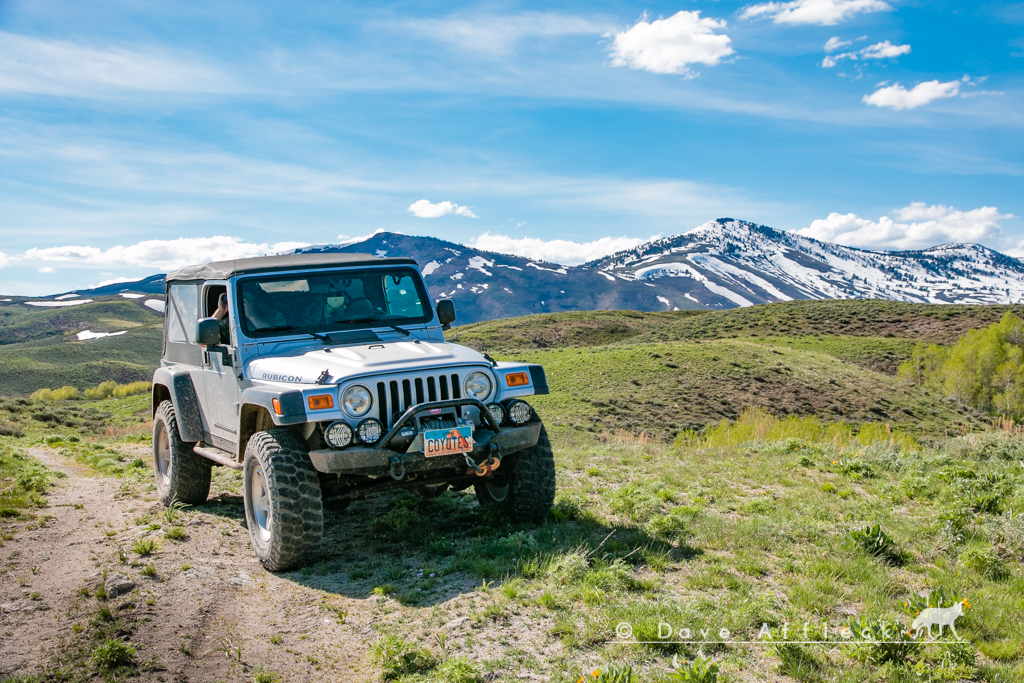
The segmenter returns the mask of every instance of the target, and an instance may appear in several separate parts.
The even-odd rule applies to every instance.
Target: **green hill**
[[[107,297],[88,304],[56,308],[34,308],[20,303],[23,299],[0,305],[0,395],[28,394],[40,388],[70,385],[83,389],[107,380],[115,380],[122,383],[150,379],[159,361],[162,335],[163,316],[143,305],[144,300],[163,297],[148,296],[144,299],[126,300],[119,297]],[[85,330],[108,333],[125,331],[122,335],[79,341],[76,334]]]
[[[661,312],[608,311],[536,315],[461,326],[448,333],[448,339],[505,357],[543,363],[554,393],[537,399],[538,409],[551,408],[562,427],[594,432],[636,429],[667,439],[681,430],[736,417],[747,407],[760,406],[777,415],[811,415],[854,422],[883,421],[936,433],[958,424],[977,424],[983,416],[920,388],[906,386],[892,376],[918,340],[949,344],[969,328],[989,325],[1009,309],[1024,315],[1024,306],[940,306],[874,301],[798,301],[717,312]],[[40,311],[4,306],[0,333],[19,342],[0,344],[0,394],[27,394],[39,388],[71,385],[83,389],[111,379],[124,383],[149,378],[160,357],[162,317],[134,301],[109,299],[68,309]],[[124,335],[78,342],[74,334],[84,329],[108,332],[127,330]]]
[[[531,400],[541,413],[559,415],[563,426],[588,431],[642,430],[653,436],[669,438],[683,429],[696,428],[725,419],[736,419],[747,407],[761,407],[776,415],[817,416],[824,421],[875,422],[910,425],[929,434],[942,433],[946,428],[961,424],[978,425],[983,415],[884,374],[860,368],[821,351],[767,345],[738,340],[719,340],[697,343],[634,344],[582,349],[523,351],[511,357],[544,364],[553,393]]]

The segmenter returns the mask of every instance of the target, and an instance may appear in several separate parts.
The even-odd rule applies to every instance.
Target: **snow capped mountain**
[[[452,298],[457,302],[460,323],[535,313],[577,310],[628,309],[642,310],[721,309],[795,299],[866,298],[938,303],[1018,303],[1024,301],[1024,262],[974,244],[944,245],[916,252],[873,252],[827,243],[743,221],[721,218],[673,237],[663,238],[575,268],[508,255],[490,253],[433,238],[380,233],[365,241],[343,247],[328,245],[307,248],[300,251],[339,251],[411,256],[416,259],[434,298]]]
[[[794,299],[834,299],[867,298],[917,302],[979,304],[1024,302],[1024,263],[976,244],[951,244],[914,252],[877,252],[839,246],[743,221],[723,217],[678,235],[656,240],[581,266],[563,266],[511,255],[486,252],[436,238],[379,233],[357,244],[311,246],[300,252],[341,252],[413,257],[418,263],[433,298],[451,298],[457,303],[459,324],[506,317],[549,312],[624,309],[651,311],[682,309],[716,310]],[[136,292],[162,291],[162,275],[134,283],[122,283],[108,288],[75,292],[81,296],[109,294],[129,288]]]
[[[1024,299],[1024,263],[979,245],[969,244],[942,245],[927,250],[908,252],[874,252],[835,245],[743,221],[721,218],[676,236],[654,241],[586,265],[619,279],[650,282],[676,295],[665,294],[671,301],[682,299],[708,307],[724,308],[795,299],[873,298],[914,302],[980,304],[989,303],[1016,303]]]

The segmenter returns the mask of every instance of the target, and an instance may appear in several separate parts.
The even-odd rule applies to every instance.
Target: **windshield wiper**
[[[388,327],[405,336],[409,336],[412,334],[409,331],[398,326],[372,317],[364,317],[360,318],[339,320],[340,323],[374,323],[379,326]]]
[[[297,328],[291,325],[285,325],[281,326],[273,326],[254,329],[253,332],[286,332],[296,330]],[[314,332],[304,331],[299,334],[306,334],[311,336],[315,339],[325,343],[329,341],[327,336]]]

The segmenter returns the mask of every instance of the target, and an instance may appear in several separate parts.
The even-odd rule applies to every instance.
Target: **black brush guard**
[[[428,458],[421,452],[411,450],[416,444],[416,440],[404,450],[393,450],[389,447],[399,437],[402,430],[419,415],[435,410],[469,407],[478,408],[483,426],[474,429],[474,450],[468,455],[478,465],[493,456],[499,458],[534,446],[538,442],[542,424],[537,418],[522,426],[507,426],[503,428],[495,422],[490,412],[482,402],[475,399],[464,398],[424,403],[409,408],[374,447],[358,446],[341,449],[320,449],[309,452],[312,464],[320,473],[363,475],[375,477],[388,476],[394,471],[393,465],[400,465],[405,474],[445,469],[467,469],[466,456],[462,454],[440,456]]]

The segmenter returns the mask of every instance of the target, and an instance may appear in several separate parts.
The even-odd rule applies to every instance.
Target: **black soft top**
[[[401,257],[381,258],[369,254],[353,253],[325,253],[321,252],[270,256],[213,262],[202,265],[189,266],[168,274],[165,281],[206,280],[222,280],[241,274],[302,269],[325,268],[345,266],[417,265],[414,259]]]

